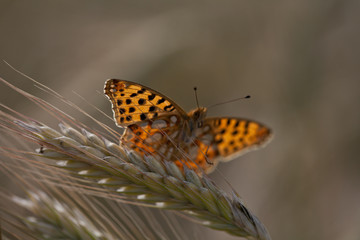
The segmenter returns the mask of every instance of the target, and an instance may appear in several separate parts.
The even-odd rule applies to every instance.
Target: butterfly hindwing
[[[199,173],[203,171],[206,173],[208,173],[217,165],[212,163],[210,159],[214,159],[214,157],[218,156],[217,150],[213,146],[209,146],[205,144],[199,140],[194,140],[193,144],[190,145],[182,149],[186,154],[181,158],[177,159],[174,160],[177,165],[182,169],[185,164],[189,169],[190,169],[194,170]]]
[[[127,127],[120,141],[135,150],[144,154],[155,156],[159,156],[163,158],[171,159],[178,142],[181,133],[179,130],[175,120],[178,117],[175,115],[167,115],[153,120],[149,120],[141,124],[132,124]]]

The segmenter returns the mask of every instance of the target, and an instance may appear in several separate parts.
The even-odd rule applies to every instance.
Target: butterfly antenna
[[[249,95],[247,95],[247,96],[234,99],[219,103],[218,103],[211,105],[208,107],[206,108],[211,108],[216,106],[229,103],[237,101],[243,99],[248,99],[252,97]]]
[[[194,87],[194,91],[197,105],[198,109],[199,107],[199,103],[197,93],[197,87]]]

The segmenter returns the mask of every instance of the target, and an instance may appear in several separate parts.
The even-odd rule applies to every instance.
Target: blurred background
[[[232,116],[250,118],[268,125],[275,132],[275,139],[265,148],[245,155],[231,162],[219,165],[218,170],[210,176],[220,185],[225,185],[225,178],[241,196],[248,207],[267,227],[273,239],[360,239],[360,166],[359,155],[360,133],[360,46],[360,0],[337,0],[315,1],[306,0],[282,1],[144,1],[24,1],[0,0],[0,57],[22,72],[55,90],[78,105],[96,118],[115,128],[115,124],[96,111],[89,103],[95,105],[111,117],[110,104],[103,94],[103,82],[109,78],[120,78],[141,83],[169,96],[187,111],[197,107],[192,87],[197,86],[201,105],[206,106],[250,94],[253,98],[211,108],[209,116]],[[0,89],[0,102],[49,125],[56,124],[37,107],[2,85]],[[43,98],[52,103],[55,98],[33,87],[32,83],[1,61],[0,66],[0,76],[19,87]],[[228,234],[194,225],[205,239],[236,239]],[[92,122],[74,110],[64,108],[68,113],[91,126]],[[86,101],[78,97],[74,92],[81,95]]]

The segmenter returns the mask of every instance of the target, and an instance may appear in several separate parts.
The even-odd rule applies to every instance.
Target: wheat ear
[[[19,134],[38,143],[42,146],[37,154],[43,158],[45,163],[54,166],[64,169],[80,178],[84,178],[99,187],[117,195],[122,200],[152,207],[177,211],[190,217],[201,224],[213,229],[224,231],[230,234],[251,239],[271,239],[265,227],[244,205],[235,193],[231,198],[205,176],[200,176],[190,169],[180,170],[173,162],[159,161],[152,157],[143,157],[102,137],[85,130],[80,132],[66,124],[60,123],[61,132],[39,123],[16,121],[16,125],[20,128]]]

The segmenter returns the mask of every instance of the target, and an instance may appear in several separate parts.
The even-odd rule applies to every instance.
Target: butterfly
[[[104,92],[111,102],[115,122],[117,126],[125,129],[120,142],[141,154],[148,155],[174,162],[182,169],[185,165],[189,168],[207,173],[212,172],[219,162],[227,162],[268,142],[271,136],[271,129],[255,121],[236,117],[216,117],[206,118],[207,108],[199,107],[187,113],[171,99],[152,89],[134,82],[115,79],[110,79],[105,82]]]

